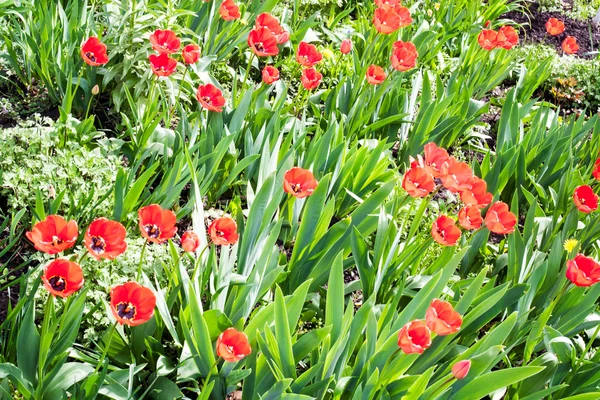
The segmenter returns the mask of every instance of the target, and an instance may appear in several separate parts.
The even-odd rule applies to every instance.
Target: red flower
[[[251,30],[248,36],[248,44],[251,49],[257,56],[261,57],[265,57],[277,55],[279,53],[279,49],[277,46],[277,38],[273,34],[268,28],[261,27]]]
[[[244,333],[239,331],[234,328],[228,328],[222,333],[218,337],[216,345],[216,354],[228,362],[236,362],[251,354],[252,351],[247,337]]]
[[[467,375],[470,369],[471,364],[471,360],[463,360],[454,364],[451,369],[453,375],[457,380],[464,379]]]
[[[235,4],[233,0],[224,0],[219,9],[219,12],[222,18],[227,21],[230,21],[241,18],[240,17],[239,7]]]
[[[283,185],[284,191],[298,198],[303,198],[311,195],[317,186],[317,182],[312,172],[308,170],[297,167],[294,167],[286,172],[284,176],[284,181]]]
[[[592,175],[596,180],[600,180],[600,158],[598,158],[595,163],[595,167],[592,173]]]
[[[414,44],[410,42],[397,41],[393,44],[393,48],[391,57],[391,61],[393,68],[399,71],[406,71],[411,69],[416,66],[416,62],[418,55],[416,48]]]
[[[200,241],[198,235],[193,231],[186,231],[183,235],[181,239],[181,246],[185,252],[192,252],[196,251],[200,244]]]
[[[440,215],[437,219],[432,225],[431,232],[433,239],[440,244],[446,246],[454,246],[457,242],[461,235],[460,229],[455,225],[455,221],[451,218],[444,215]]]
[[[46,289],[53,295],[65,298],[78,291],[83,285],[84,281],[82,269],[77,263],[60,258],[52,261],[44,268],[44,272],[42,276],[42,281]]]
[[[98,218],[91,223],[86,232],[84,238],[84,243],[90,254],[99,261],[102,258],[111,260],[124,253],[128,245],[125,241],[126,231],[123,225],[118,222],[103,218]]]
[[[378,7],[386,7],[394,9],[400,6],[401,6],[401,0],[375,0],[375,5]]]
[[[151,289],[142,286],[135,282],[128,282],[121,285],[117,285],[111,290],[110,299],[111,310],[118,323],[133,326],[141,325],[151,319],[153,316],[156,303],[156,298]]]
[[[431,193],[436,186],[433,177],[426,168],[414,164],[404,175],[402,186],[410,196],[415,198],[424,197]]]
[[[571,36],[567,36],[562,43],[561,47],[562,47],[563,51],[568,54],[574,54],[578,52],[579,48],[579,47],[575,38]]]
[[[149,39],[151,43],[154,50],[161,54],[171,54],[179,51],[180,47],[180,40],[175,33],[171,30],[162,30],[158,29],[151,35]]]
[[[218,112],[222,112],[222,108],[225,104],[225,100],[222,94],[221,90],[212,84],[208,83],[208,84],[199,86],[196,93],[196,96],[202,107],[210,111]]]
[[[389,34],[394,32],[401,27],[401,19],[398,13],[396,13],[393,9],[385,7],[381,7],[376,9],[374,13],[373,23],[378,32],[385,34]]]
[[[345,39],[341,42],[340,51],[344,54],[348,54],[351,52],[352,48],[352,41],[349,39]]]
[[[44,221],[36,223],[31,231],[26,233],[26,237],[32,242],[37,250],[50,254],[56,254],[74,246],[78,236],[78,230],[77,223],[73,220],[66,222],[65,219],[57,215],[48,215]]]
[[[453,193],[465,191],[470,189],[473,176],[472,170],[469,165],[463,162],[458,162],[454,157],[450,157],[447,163],[443,164],[439,178],[440,178],[444,187]]]
[[[480,46],[484,49],[489,51],[494,49],[496,46],[496,42],[498,34],[495,30],[483,29],[480,33],[478,37],[478,42]]]
[[[556,18],[550,17],[552,18],[549,18],[545,25],[547,33],[553,36],[555,36],[560,34],[564,32],[565,28],[563,21],[559,20]]]
[[[183,59],[186,64],[193,64],[197,62],[200,57],[201,54],[199,46],[195,44],[188,44],[183,48],[182,55]]]
[[[278,81],[280,76],[279,71],[278,69],[272,66],[268,65],[266,66],[265,66],[262,72],[262,79],[265,84],[272,84],[277,81]]]
[[[460,210],[458,215],[459,223],[464,229],[471,230],[479,229],[483,222],[481,215],[480,209],[476,206],[471,205],[467,205]]]
[[[168,76],[172,74],[175,70],[177,65],[177,61],[173,58],[170,57],[165,53],[157,55],[153,54],[149,55],[149,60],[151,64],[152,71],[158,76]]]
[[[417,353],[420,354],[431,345],[431,334],[429,329],[423,320],[414,320],[403,326],[399,332],[398,337],[398,346],[407,354]]]
[[[301,81],[304,88],[310,90],[314,89],[318,87],[320,83],[322,78],[322,74],[317,71],[316,69],[311,67],[312,68],[305,68],[302,73]]]
[[[424,145],[424,161],[426,166],[430,169],[430,173],[436,178],[440,176],[442,166],[449,162],[450,157],[445,149],[437,147],[435,143],[431,142]]]
[[[580,254],[579,254],[572,260],[567,260],[567,266],[566,277],[577,286],[584,287],[590,286],[600,281],[600,265],[593,259]]]
[[[109,60],[107,54],[107,49],[106,45],[101,42],[97,37],[89,37],[84,43],[81,48],[80,53],[82,58],[88,65],[93,66],[98,66],[106,64]]]
[[[489,205],[493,199],[493,195],[487,191],[487,185],[486,181],[474,175],[471,181],[470,188],[463,190],[460,194],[461,199],[465,204],[470,205],[476,206],[480,208],[483,208]]]
[[[455,333],[460,329],[462,322],[462,318],[460,314],[454,310],[450,303],[437,299],[431,301],[430,306],[426,312],[426,323],[428,328],[439,336],[443,336]]]
[[[504,26],[499,29],[496,37],[496,41],[493,43],[497,47],[501,47],[505,49],[510,49],[518,44],[519,40],[518,34],[512,26]]]
[[[269,29],[274,36],[276,36],[278,44],[283,44],[289,40],[289,32],[285,31],[281,26],[278,20],[269,13],[262,13],[256,18],[255,27],[257,29],[263,27]]]
[[[373,85],[377,85],[382,83],[386,78],[386,74],[384,70],[380,66],[374,65],[370,65],[367,70],[366,75],[367,82]]]
[[[235,244],[238,240],[237,226],[234,220],[228,217],[223,217],[215,219],[208,228],[209,234],[213,243],[217,245],[231,245]]]
[[[507,234],[512,233],[517,222],[516,216],[509,209],[508,204],[498,201],[490,206],[490,207],[487,211],[484,221],[487,228],[492,232],[499,234]]]
[[[151,205],[140,208],[138,212],[139,220],[139,226],[143,237],[152,242],[157,243],[162,243],[173,237],[178,229],[175,227],[176,221],[176,215],[170,210],[163,209],[160,205],[156,204]]]
[[[305,43],[307,42],[302,41],[299,45],[296,58],[298,62],[302,65],[307,67],[311,67],[319,63],[322,59],[322,55],[313,44]]]
[[[573,199],[574,203],[578,210],[584,213],[589,213],[598,209],[598,196],[594,193],[592,188],[588,185],[584,185],[576,188],[573,194]]]

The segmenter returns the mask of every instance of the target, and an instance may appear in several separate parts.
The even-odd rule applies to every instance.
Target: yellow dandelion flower
[[[564,243],[564,249],[568,252],[572,252],[575,250],[579,243],[577,239],[569,238],[571,239],[567,239]]]
[[[327,48],[322,51],[323,58],[333,58],[334,54],[333,51]]]

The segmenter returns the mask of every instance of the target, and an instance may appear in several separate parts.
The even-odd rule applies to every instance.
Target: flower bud
[[[97,95],[99,92],[99,86],[96,84],[97,85],[93,86],[92,91],[91,91],[93,95]]]
[[[470,370],[471,362],[470,360],[463,360],[454,364],[451,369],[452,373],[455,378],[459,380],[465,378]]]

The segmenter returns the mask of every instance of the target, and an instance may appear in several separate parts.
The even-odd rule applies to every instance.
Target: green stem
[[[598,334],[600,333],[600,325],[599,323],[593,334],[589,339],[589,341],[577,362],[578,366],[577,368],[578,368],[583,365],[583,360],[586,355],[589,351]]]
[[[109,332],[109,338],[107,343],[105,346],[101,356],[95,369],[94,373],[98,373],[99,369],[107,355],[111,344],[115,329],[118,322],[115,322],[112,326]]]
[[[221,359],[221,357],[219,357],[214,361],[216,362],[212,365],[206,378],[204,381],[201,393],[205,393],[204,392],[212,376],[213,371],[216,367],[218,363]]]
[[[168,116],[168,121],[165,121],[165,126],[166,128],[170,128],[172,118],[175,110],[176,104],[178,104],[182,90],[182,87],[185,81],[186,75],[187,75],[188,67],[186,66],[184,73],[182,77],[181,82],[179,85],[178,92],[174,103],[173,103]]]
[[[242,89],[242,93],[240,97],[240,98],[243,97],[247,88],[246,89],[247,84],[247,80],[249,76],[249,72],[251,68],[253,59],[254,59],[255,54],[252,52],[250,56],[249,60],[245,73]]]
[[[136,280],[138,281],[141,279],[142,273],[142,266],[144,258],[144,256],[148,241],[146,240],[144,243],[140,256],[140,259],[137,270],[137,276]]]

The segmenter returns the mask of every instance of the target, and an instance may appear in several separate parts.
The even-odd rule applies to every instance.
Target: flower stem
[[[221,357],[218,357],[215,361],[215,362],[211,367],[207,376],[203,384],[201,393],[203,393],[205,390],[212,376],[213,371],[216,367],[218,363],[221,359]]]
[[[144,256],[148,241],[146,240],[144,243],[140,256],[140,260],[138,265],[137,274],[137,278],[135,278],[139,281],[141,279],[142,273],[142,266],[144,258]]]
[[[109,336],[107,344],[106,344],[101,356],[95,369],[94,373],[97,373],[99,369],[107,355],[111,344],[115,329],[118,322],[115,321],[115,322],[112,326],[109,332]]]

